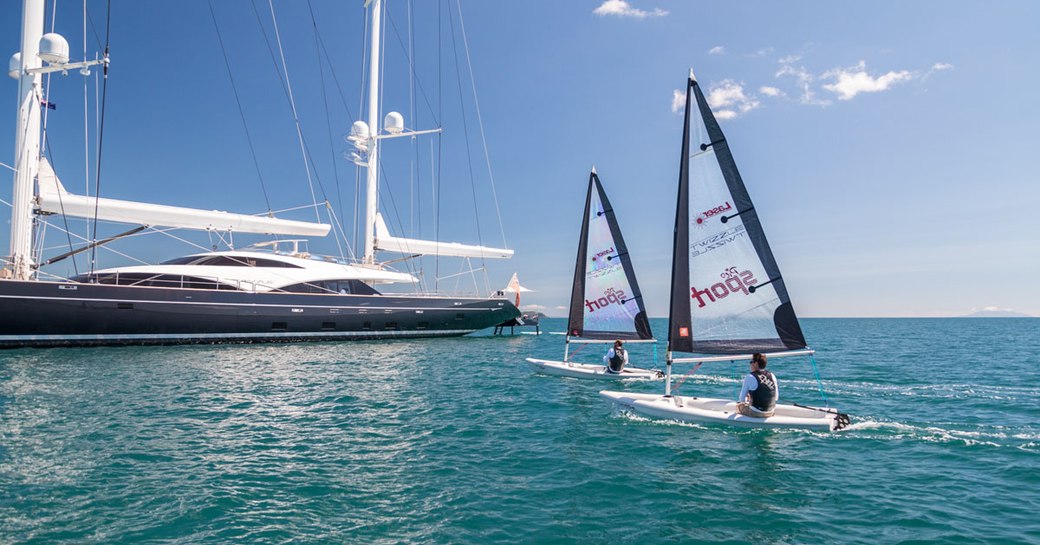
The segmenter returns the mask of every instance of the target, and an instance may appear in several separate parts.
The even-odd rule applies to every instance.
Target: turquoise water
[[[819,351],[817,358],[831,404],[853,414],[855,426],[840,434],[719,428],[654,422],[616,413],[598,398],[599,383],[533,375],[522,358],[560,356],[564,337],[553,335],[340,344],[29,350],[0,352],[0,543],[703,543],[1040,543],[1040,319],[809,319],[802,326]],[[743,364],[706,364],[681,387],[681,393],[735,397]],[[769,366],[778,376],[785,401],[820,402],[808,360],[774,360]],[[651,347],[633,347],[634,363],[651,363]],[[620,388],[657,391],[662,383],[636,383]],[[563,331],[563,320],[546,320],[542,331]],[[585,350],[589,359],[599,359],[598,347]]]

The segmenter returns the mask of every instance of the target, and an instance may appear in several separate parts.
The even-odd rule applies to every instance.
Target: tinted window
[[[358,280],[324,280],[297,284],[280,288],[279,291],[298,293],[339,294],[370,295],[379,295],[378,291]]]
[[[160,263],[160,265],[180,265],[189,264],[199,259],[199,256],[186,256],[173,259],[166,261]]]
[[[213,256],[199,260],[193,265],[208,266],[243,266],[273,268],[302,268],[295,265],[275,260],[241,256],[230,256],[223,255],[219,256]]]
[[[180,275],[160,275],[145,273],[121,273],[123,274],[80,275],[72,279],[78,282],[114,285],[199,289],[236,290],[236,287],[218,282],[216,280]]]

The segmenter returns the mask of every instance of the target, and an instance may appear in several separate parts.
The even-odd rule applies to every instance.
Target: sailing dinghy
[[[765,353],[769,359],[814,354],[808,348],[778,267],[767,242],[757,214],[739,174],[725,138],[691,70],[688,81],[673,251],[672,282],[664,395],[601,391],[601,396],[628,411],[650,418],[751,427],[794,428],[834,431],[849,425],[848,416],[828,408],[776,404],[773,415],[765,418],[739,414],[734,400],[672,395],[672,363],[698,363],[691,372],[707,361],[749,361],[753,352]],[[675,352],[705,354],[709,356],[682,358],[672,357]]]
[[[613,210],[594,167],[590,174],[576,263],[563,361],[529,358],[525,359],[538,371],[547,374],[587,379],[624,380],[624,379],[657,380],[663,378],[661,371],[627,366],[619,373],[609,372],[606,365],[579,363],[571,360],[570,344],[611,343],[618,339],[627,343],[656,342],[653,337],[631,261]]]

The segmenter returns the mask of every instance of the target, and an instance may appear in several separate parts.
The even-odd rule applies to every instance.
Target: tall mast
[[[45,0],[24,0],[20,57],[21,61],[19,83],[19,105],[16,130],[15,166],[16,170],[13,187],[10,248],[14,280],[29,280],[32,269],[32,204],[33,186],[39,167],[40,139],[40,105],[41,76],[39,72],[30,73],[25,69],[38,68],[43,64],[38,56],[40,41],[43,35],[45,10]]]
[[[369,69],[368,112],[368,123],[370,138],[368,144],[366,209],[365,218],[365,241],[364,264],[375,264],[375,251],[374,242],[377,207],[377,195],[379,166],[378,161],[379,142],[377,136],[380,132],[379,127],[379,108],[381,9],[382,0],[368,0],[367,4],[371,17],[371,35]]]

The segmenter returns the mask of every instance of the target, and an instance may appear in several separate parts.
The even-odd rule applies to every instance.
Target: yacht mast
[[[39,54],[40,41],[43,36],[45,9],[45,0],[24,0],[20,59],[17,63],[12,59],[10,69],[18,69],[19,89],[19,106],[16,126],[15,171],[13,190],[10,241],[11,262],[14,280],[29,280],[32,269],[32,201],[34,180],[39,169],[40,139],[41,73],[26,70],[41,67],[42,63]]]
[[[363,262],[367,264],[375,264],[375,225],[377,208],[377,198],[379,166],[378,161],[379,141],[377,137],[380,133],[379,126],[380,47],[381,29],[381,14],[382,0],[367,0],[367,6],[371,16],[369,73],[368,108],[368,125],[369,135],[367,161],[367,184],[365,220],[365,248]]]

